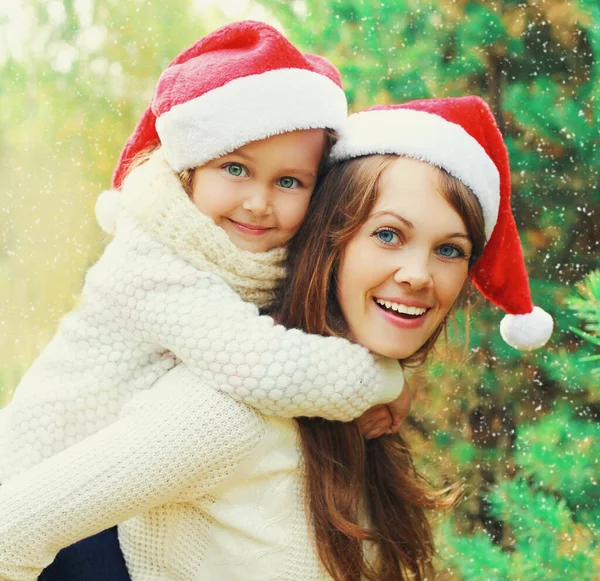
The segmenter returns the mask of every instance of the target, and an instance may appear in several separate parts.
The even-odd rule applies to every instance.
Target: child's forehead
[[[325,145],[325,131],[321,129],[309,129],[283,133],[243,144],[220,157],[230,156],[243,158],[251,162],[268,161],[283,163],[288,163],[293,167],[307,165],[312,166],[315,162],[319,163],[323,154]]]

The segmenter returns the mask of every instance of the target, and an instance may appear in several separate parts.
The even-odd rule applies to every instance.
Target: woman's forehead
[[[396,214],[402,217],[409,227],[436,227],[442,230],[447,231],[467,233],[463,220],[459,214],[442,194],[440,188],[440,173],[437,168],[427,163],[409,158],[399,157],[386,167],[381,176],[379,184],[379,195],[371,213],[371,217],[375,217],[384,212],[392,217]]]

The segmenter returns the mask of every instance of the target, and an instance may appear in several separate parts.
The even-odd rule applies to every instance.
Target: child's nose
[[[252,192],[247,195],[242,205],[244,209],[258,215],[261,215],[270,213],[270,204],[269,193],[265,187],[256,186],[258,187],[253,188]]]

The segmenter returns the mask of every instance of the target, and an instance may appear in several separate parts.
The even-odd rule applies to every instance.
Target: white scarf
[[[274,291],[285,274],[283,263],[286,255],[286,248],[279,247],[263,253],[253,253],[240,249],[230,240],[225,231],[197,209],[184,190],[178,177],[168,165],[161,151],[157,149],[148,161],[132,171],[123,183],[120,195],[120,204],[123,210],[140,222],[146,231],[185,260],[199,269],[217,274],[245,300],[262,307],[268,306],[274,298]]]

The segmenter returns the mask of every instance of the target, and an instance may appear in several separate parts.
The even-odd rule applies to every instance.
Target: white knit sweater
[[[275,325],[271,317],[259,316],[257,306],[241,299],[253,300],[260,305],[267,305],[282,274],[283,249],[258,255],[237,249],[222,230],[195,208],[159,152],[133,172],[124,184],[122,195],[124,208],[119,219],[116,235],[98,262],[88,271],[79,306],[63,319],[58,332],[21,381],[13,399],[0,418],[0,483],[5,481],[112,424],[125,404],[137,393],[148,389],[181,359],[209,387],[223,391],[265,413],[283,416],[316,416],[348,422],[375,404],[388,402],[398,396],[404,383],[398,363],[373,356],[364,348],[343,339],[310,335]]]
[[[126,209],[113,242],[87,276],[80,304],[62,323],[59,332],[23,380],[11,404],[0,413],[0,525],[0,581],[33,581],[61,548],[119,522],[122,545],[134,581],[218,579],[325,579],[306,519],[294,421],[264,416],[229,397],[240,399],[265,412],[350,419],[375,404],[398,396],[404,380],[397,362],[379,358],[378,365],[366,350],[339,339],[312,336],[278,327],[267,317],[259,317],[256,306],[243,302],[240,295],[265,305],[280,274],[281,251],[252,256],[235,248],[222,231],[196,211],[158,157],[133,173],[124,191]],[[206,234],[192,233],[196,246],[189,244],[186,228],[195,223]],[[136,203],[135,194],[149,203]]]
[[[0,486],[0,581],[34,581],[61,548],[120,522],[119,538],[132,581],[323,581],[330,578],[319,561],[307,512],[296,421],[264,415],[207,386],[184,365],[178,365],[157,382],[153,389],[138,393],[125,407],[119,421]]]

